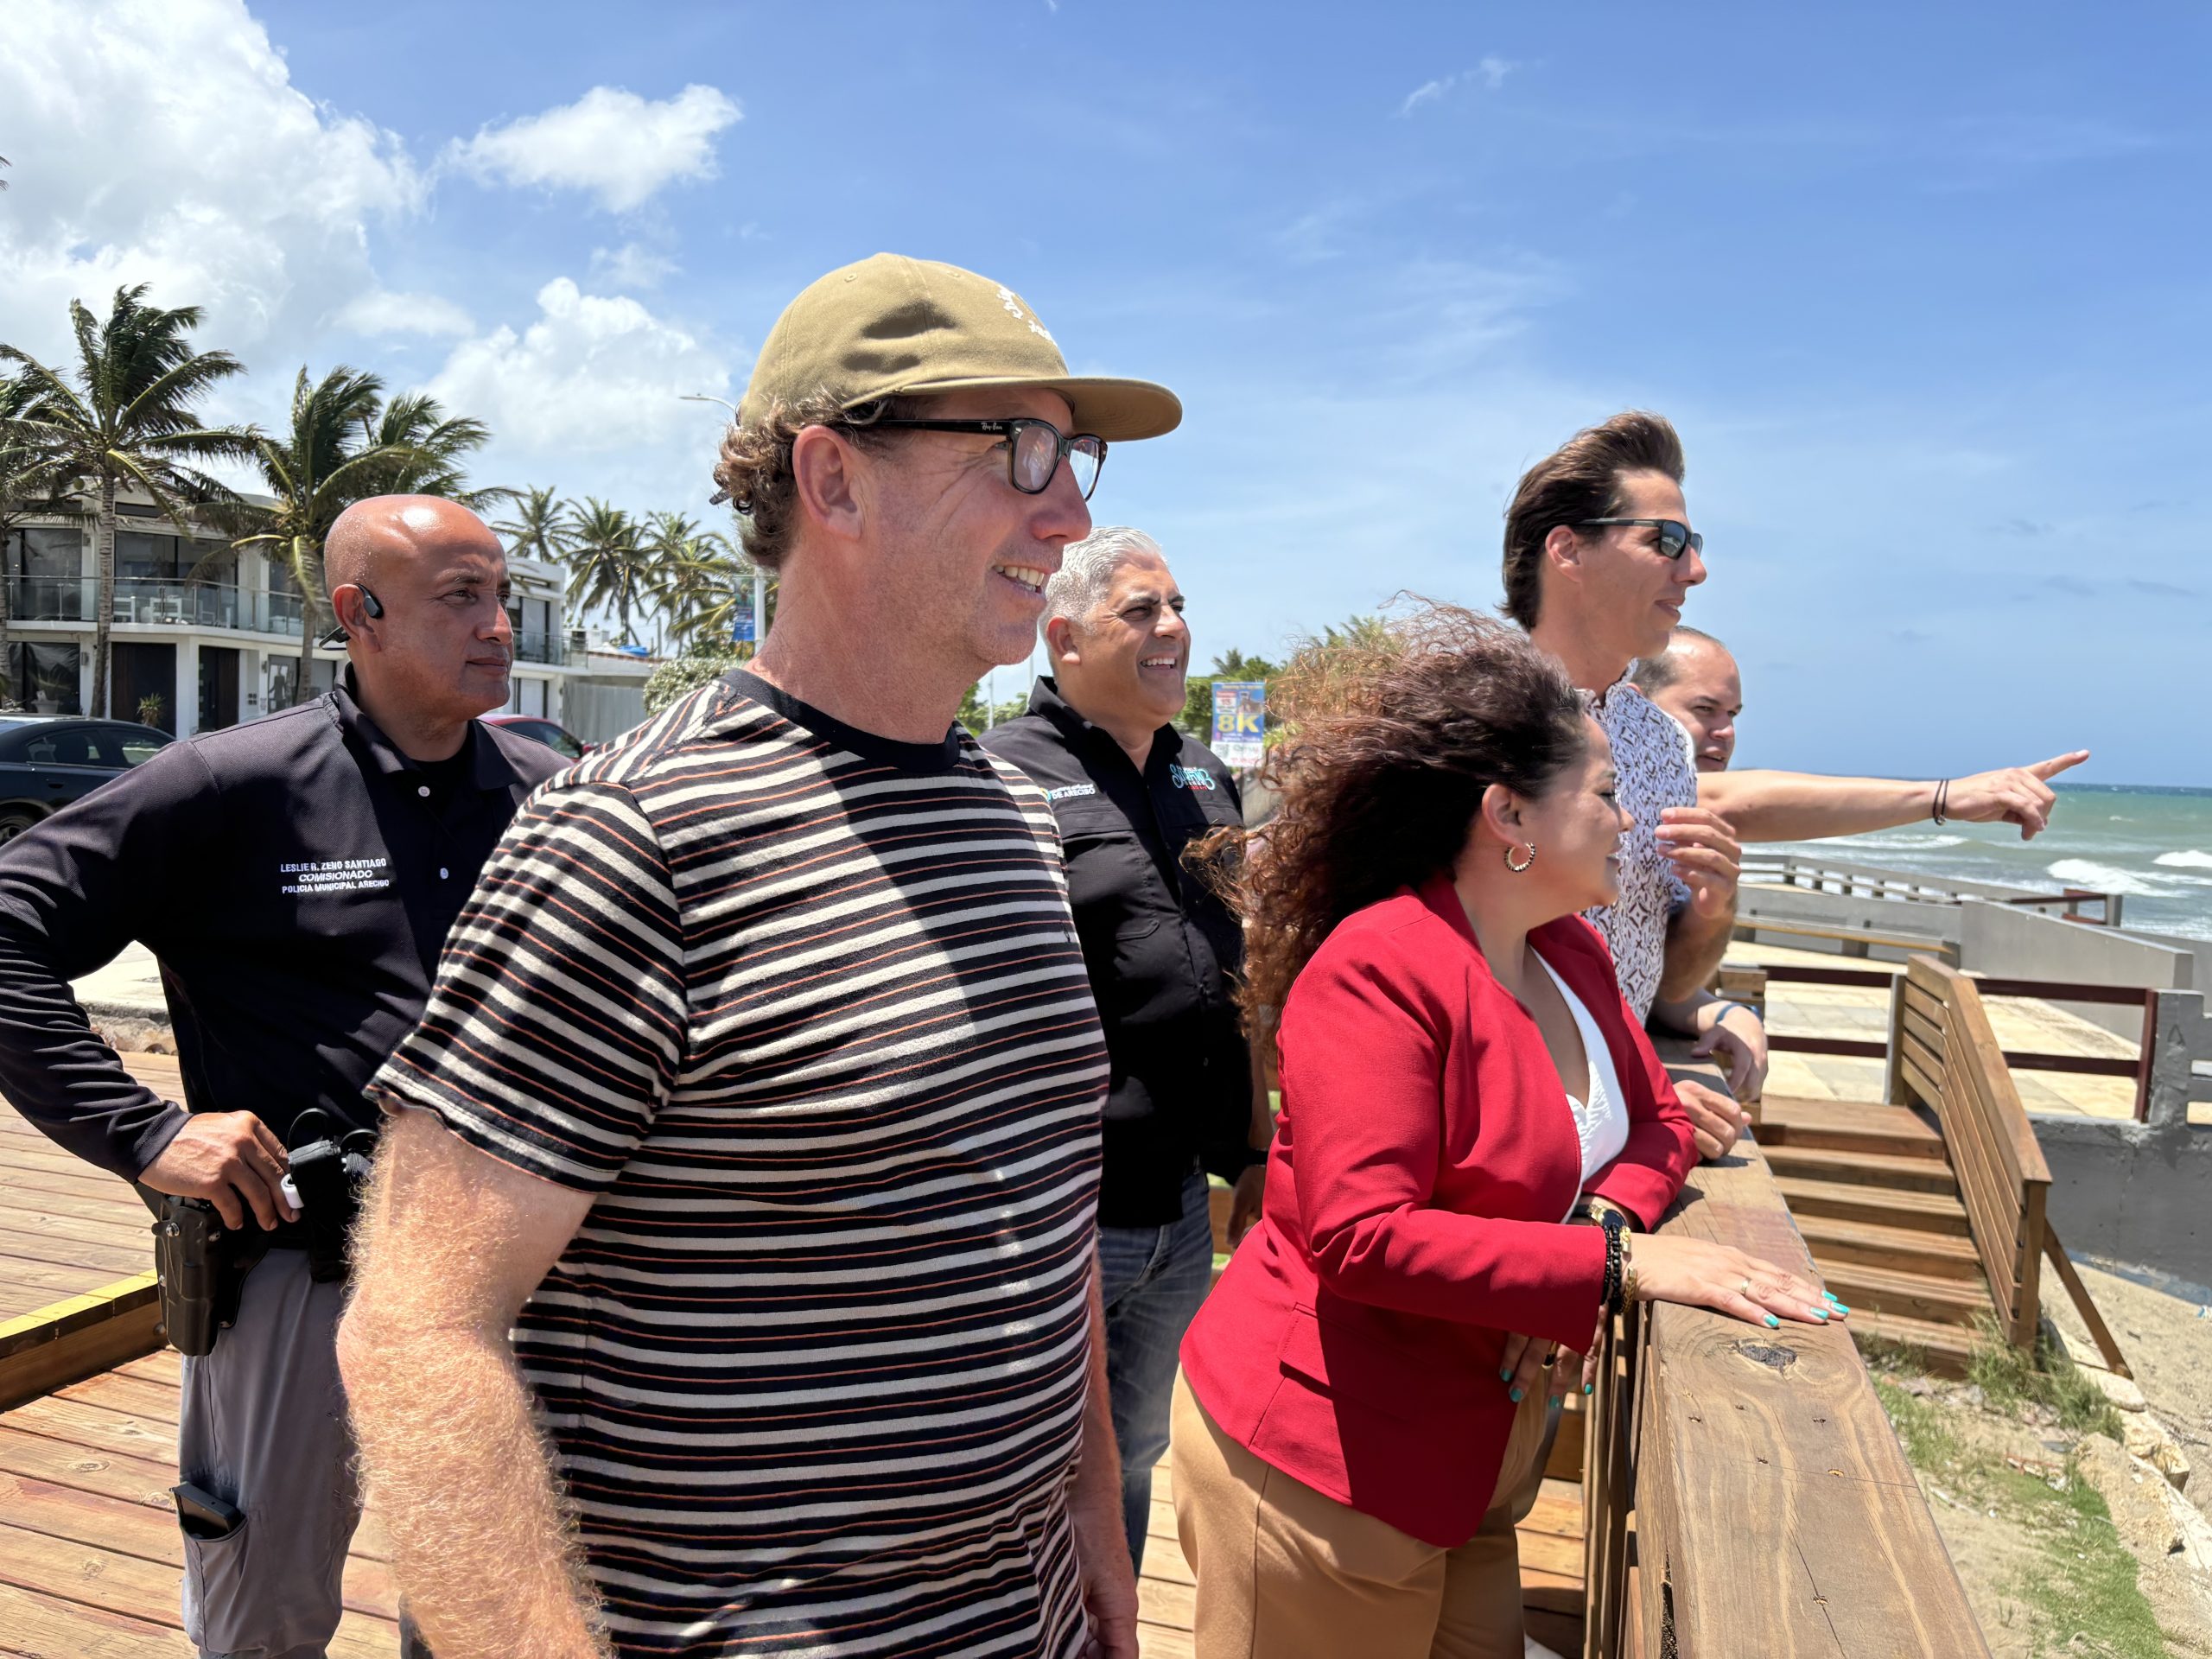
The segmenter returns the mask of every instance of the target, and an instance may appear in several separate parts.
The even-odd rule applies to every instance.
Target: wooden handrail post
[[[1910,1103],[1903,1073],[1904,1018],[1907,975],[1897,974],[1891,987],[1883,1101],[1896,1104]]]

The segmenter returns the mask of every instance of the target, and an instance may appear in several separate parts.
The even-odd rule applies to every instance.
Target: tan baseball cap
[[[1114,442],[1154,437],[1174,429],[1182,417],[1181,402],[1166,387],[1142,380],[1071,375],[1057,343],[1023,299],[1003,284],[949,264],[880,253],[818,278],[786,306],[762,346],[740,410],[740,424],[753,426],[777,407],[796,404],[827,391],[844,410],[885,397],[991,389],[1044,388],[1062,394],[1072,407],[1075,429]]]

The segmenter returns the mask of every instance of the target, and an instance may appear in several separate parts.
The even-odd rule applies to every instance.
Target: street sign
[[[1234,767],[1255,767],[1262,764],[1265,718],[1266,686],[1264,682],[1216,682],[1213,687],[1213,721],[1211,747],[1224,762]]]

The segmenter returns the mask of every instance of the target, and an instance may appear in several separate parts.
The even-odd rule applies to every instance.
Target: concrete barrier
[[[1961,966],[1967,971],[1999,976],[2163,989],[2196,989],[2196,958],[2191,951],[2113,930],[2063,920],[2002,905],[1969,899],[1957,907],[1961,921]],[[2126,1039],[2140,1040],[2143,1018],[2138,1009],[2119,1005],[2056,1002],[2056,1006]]]

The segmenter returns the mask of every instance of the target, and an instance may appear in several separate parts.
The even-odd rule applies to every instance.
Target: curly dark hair
[[[872,422],[888,417],[908,418],[920,407],[920,399],[891,397],[847,407],[828,391],[794,404],[778,404],[766,417],[749,425],[732,422],[722,436],[712,476],[738,516],[740,539],[747,559],[765,570],[778,570],[790,551],[797,505],[791,446],[798,433],[810,425],[835,425],[860,444],[884,442],[888,435],[867,431]]]
[[[1245,976],[1237,997],[1255,1030],[1265,1028],[1305,964],[1332,930],[1352,912],[1454,867],[1465,846],[1484,790],[1495,782],[1528,797],[1541,796],[1587,752],[1584,707],[1561,666],[1515,629],[1464,608],[1427,603],[1377,632],[1328,646],[1309,641],[1269,687],[1270,717],[1280,717],[1287,734],[1271,753],[1262,777],[1281,797],[1278,814],[1256,830],[1220,830],[1195,849],[1199,868],[1243,916],[1249,931]]]

